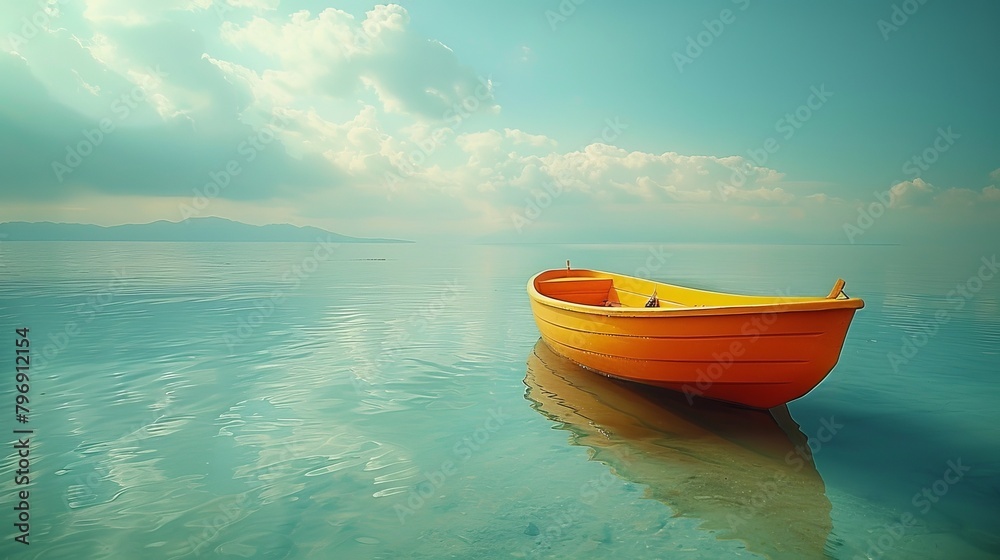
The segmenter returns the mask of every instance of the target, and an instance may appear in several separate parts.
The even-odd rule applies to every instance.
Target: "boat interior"
[[[789,297],[781,295],[768,296],[739,295],[707,291],[661,283],[648,280],[581,269],[569,271],[553,271],[552,275],[540,275],[535,283],[535,289],[542,295],[570,303],[607,307],[673,307],[678,308],[720,306],[761,305],[832,299],[847,296],[842,293],[843,281],[839,280],[828,297]]]
[[[653,296],[652,292],[644,294],[616,287],[613,278],[570,277],[546,280],[538,282],[538,289],[541,294],[564,301],[586,305],[604,306],[643,307],[648,303]],[[672,305],[683,306],[680,302],[664,301],[657,296],[660,306],[667,306]]]

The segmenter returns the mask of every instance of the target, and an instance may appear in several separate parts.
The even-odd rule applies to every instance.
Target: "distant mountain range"
[[[362,238],[343,235],[312,227],[300,227],[287,224],[276,224],[257,226],[215,217],[191,218],[178,222],[159,221],[143,224],[130,224],[107,227],[87,224],[40,222],[14,222],[0,223],[0,241],[135,241],[180,242],[313,242],[321,240],[339,243],[412,243],[412,241],[380,238]]]

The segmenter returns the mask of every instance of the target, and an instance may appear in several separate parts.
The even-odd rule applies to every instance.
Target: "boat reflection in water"
[[[526,397],[537,411],[572,433],[571,443],[593,449],[592,459],[608,464],[620,478],[648,486],[647,496],[668,505],[676,515],[704,520],[700,528],[713,531],[719,539],[740,539],[749,550],[773,558],[822,558],[831,526],[831,504],[826,496],[824,484],[812,461],[806,439],[784,405],[767,411],[741,408],[704,399],[690,405],[683,394],[614,380],[586,370],[550,350],[540,339],[527,360]]]

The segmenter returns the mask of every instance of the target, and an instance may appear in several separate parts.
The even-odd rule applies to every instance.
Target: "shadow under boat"
[[[557,354],[539,338],[527,360],[526,395],[533,408],[571,433],[570,443],[592,448],[591,459],[606,463],[618,477],[648,486],[647,496],[668,505],[676,515],[703,520],[700,528],[714,532],[719,539],[740,539],[750,551],[773,558],[822,558],[832,526],[830,505],[823,482],[812,461],[806,439],[784,405],[767,410],[746,409],[708,400],[688,401],[686,396],[672,391],[615,380],[587,370]]]

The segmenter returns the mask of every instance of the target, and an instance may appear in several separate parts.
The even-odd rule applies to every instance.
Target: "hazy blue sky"
[[[213,215],[256,224],[283,222],[321,227],[351,235],[510,241],[737,240],[850,242],[968,241],[1000,233],[1000,57],[1000,3],[934,0],[817,2],[726,0],[707,2],[601,2],[594,0],[471,2],[424,0],[394,4],[266,0],[41,0],[0,5],[0,221],[70,221],[107,225]]]

